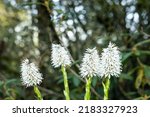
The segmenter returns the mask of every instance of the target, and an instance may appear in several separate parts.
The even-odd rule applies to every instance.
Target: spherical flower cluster
[[[92,48],[94,49],[87,49],[84,55],[80,69],[80,73],[83,78],[87,77],[91,77],[95,76],[99,74],[100,60],[98,53],[99,52],[95,49],[97,48]]]
[[[71,64],[71,59],[68,52],[65,48],[58,44],[52,44],[52,48],[51,55],[52,64],[55,68],[61,66],[61,65],[66,66],[70,66]]]
[[[118,77],[119,73],[120,75],[121,69],[121,61],[120,52],[116,46],[110,42],[108,46],[108,48],[104,48],[101,56],[101,60],[100,63],[101,67],[101,71],[100,76],[102,77],[106,77],[110,78],[110,76],[114,76]]]
[[[40,84],[41,83],[43,78],[42,79],[42,75],[39,71],[37,66],[33,63],[29,63],[29,61],[30,60],[26,59],[22,61],[21,68],[21,76],[22,80],[21,78],[23,85],[26,85],[24,86],[28,87]]]

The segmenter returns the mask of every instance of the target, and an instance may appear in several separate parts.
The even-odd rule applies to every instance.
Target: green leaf
[[[92,82],[92,86],[94,86],[95,87],[97,83],[97,79],[99,78],[93,77]]]
[[[60,9],[55,9],[58,14],[62,14],[64,12]]]
[[[120,77],[123,79],[132,80],[133,80],[133,77],[130,75],[125,73],[121,73]]]
[[[150,51],[142,50],[137,50],[141,53],[139,54],[146,55],[150,55]]]
[[[15,84],[16,85],[20,83],[18,79],[10,79],[6,81],[6,86],[8,86],[12,84],[14,85]]]
[[[5,97],[7,98],[3,98],[6,100],[16,100],[12,97]]]
[[[141,54],[139,50],[136,50],[134,54],[137,56],[140,56]]]
[[[57,84],[62,84],[63,82],[64,81],[62,76],[59,76],[58,79]]]
[[[122,53],[122,62],[123,62],[129,58],[132,54],[133,53],[129,52],[127,53]]]
[[[76,87],[78,87],[80,83],[80,80],[78,78],[74,77],[72,78],[73,80],[73,82]]]
[[[138,89],[139,89],[139,88],[141,85],[143,78],[144,73],[143,68],[139,68],[137,77],[135,81],[135,88]]]
[[[144,66],[144,74],[146,78],[150,78],[150,66]]]
[[[0,87],[5,83],[2,81],[0,81]]]

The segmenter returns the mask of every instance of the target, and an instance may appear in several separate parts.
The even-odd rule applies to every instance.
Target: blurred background
[[[20,64],[23,59],[28,58],[39,66],[40,71],[43,75],[44,79],[42,83],[39,87],[44,99],[52,100],[57,99],[65,99],[63,95],[63,80],[61,72],[59,68],[55,69],[52,67],[50,59],[51,51],[51,43],[60,43],[67,47],[71,54],[74,60],[73,66],[67,69],[70,88],[71,99],[75,99],[78,100],[83,99],[85,92],[85,86],[84,79],[80,79],[78,66],[79,67],[84,52],[86,48],[92,48],[96,46],[100,54],[103,48],[107,46],[110,41],[116,44],[119,48],[121,52],[123,68],[122,73],[119,78],[111,78],[110,99],[116,100],[123,99],[127,100],[132,99],[150,99],[150,8],[150,0],[0,0],[0,99],[36,99],[33,91],[33,87],[27,88],[22,85],[20,79]],[[92,84],[92,94],[91,99],[102,99],[103,95],[102,81],[100,78],[94,77]]]

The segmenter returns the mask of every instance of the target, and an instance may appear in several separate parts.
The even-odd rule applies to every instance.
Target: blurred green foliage
[[[39,66],[44,78],[43,82],[39,87],[43,95],[44,99],[64,99],[63,92],[63,78],[60,69],[54,69],[51,64],[50,59],[50,51],[51,43],[61,43],[66,46],[67,46],[71,54],[75,61],[71,67],[67,69],[70,88],[71,99],[83,99],[85,92],[85,83],[84,79],[81,79],[79,73],[79,64],[81,63],[81,59],[86,48],[91,48],[96,46],[99,52],[111,41],[117,45],[122,53],[122,57],[123,71],[119,78],[111,78],[110,99],[150,99],[150,19],[150,0],[0,0],[0,27],[1,31],[0,36],[0,99],[35,99],[35,96],[33,92],[33,87],[29,88],[22,86],[20,79],[20,63],[24,58],[28,58]],[[91,99],[102,99],[103,95],[102,80],[96,77],[92,80],[92,95]]]

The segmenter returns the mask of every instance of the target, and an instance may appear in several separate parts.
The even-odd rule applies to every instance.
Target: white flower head
[[[84,55],[80,69],[80,73],[83,78],[90,77],[92,77],[98,75],[100,70],[99,71],[100,62],[100,58],[98,54],[98,50],[97,52],[96,48],[92,48],[94,49],[87,49]]]
[[[68,52],[65,48],[58,44],[52,44],[51,58],[52,64],[55,68],[61,66],[61,65],[66,66],[70,66],[71,64],[71,59]]]
[[[120,52],[116,46],[110,42],[107,48],[104,48],[102,54],[100,63],[101,67],[101,71],[100,76],[102,77],[106,77],[110,78],[110,76],[114,76],[118,77],[120,73],[122,68],[121,67],[121,61]]]
[[[40,84],[41,83],[43,78],[42,79],[42,75],[39,71],[38,67],[33,63],[29,63],[29,61],[30,60],[26,59],[22,61],[21,66],[21,79],[22,77],[21,81],[22,79],[22,84],[26,86],[27,87],[28,87]]]

